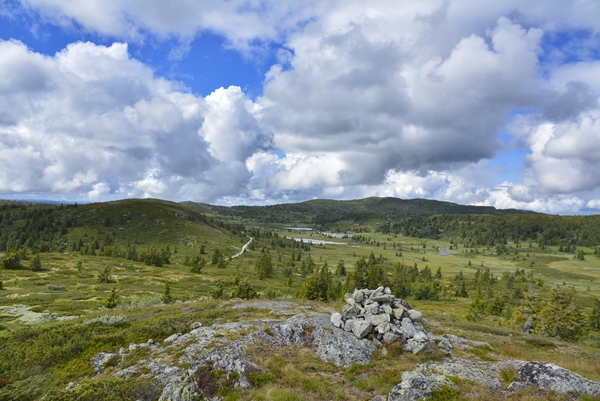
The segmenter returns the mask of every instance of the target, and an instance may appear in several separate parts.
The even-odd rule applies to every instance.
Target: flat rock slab
[[[434,389],[440,389],[446,386],[459,390],[456,384],[447,379],[451,376],[481,384],[493,390],[499,389],[503,387],[501,380],[501,370],[509,366],[518,370],[519,380],[510,384],[507,390],[514,391],[529,387],[544,391],[553,391],[564,395],[577,394],[595,397],[600,396],[600,382],[589,380],[573,372],[550,363],[540,362],[529,362],[514,360],[506,360],[498,362],[472,361],[461,358],[449,358],[442,359],[442,363],[434,363],[428,362],[418,366],[412,371],[402,373],[402,381],[393,388],[388,397],[388,401],[415,401],[419,399],[424,399],[431,395]]]
[[[415,401],[430,396],[434,389],[439,389],[446,385],[457,390],[458,388],[454,383],[447,379],[448,376],[452,376],[486,385],[492,389],[501,387],[501,383],[495,370],[479,366],[472,362],[461,358],[447,358],[443,363],[437,364],[429,362],[418,366],[412,371],[402,373],[402,382],[398,384],[393,388],[388,397],[388,401]]]
[[[518,371],[520,381],[512,383],[509,387],[510,390],[517,390],[524,387],[534,387],[541,390],[554,391],[563,394],[577,393],[584,394],[591,396],[600,396],[600,383],[585,378],[573,372],[550,363],[540,362],[526,362],[521,365]]]

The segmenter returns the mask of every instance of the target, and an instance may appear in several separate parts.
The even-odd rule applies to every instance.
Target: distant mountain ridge
[[[380,218],[385,219],[391,219],[405,217],[423,217],[446,214],[508,215],[519,214],[538,214],[534,212],[514,209],[497,209],[491,206],[476,206],[462,205],[450,202],[424,199],[404,199],[389,197],[381,198],[375,197],[356,200],[334,200],[318,199],[298,203],[282,204],[266,206],[218,206],[193,202],[183,202],[182,204],[201,213],[212,213],[224,216],[246,218],[269,223],[295,222],[307,224],[327,224],[347,220],[357,221]]]

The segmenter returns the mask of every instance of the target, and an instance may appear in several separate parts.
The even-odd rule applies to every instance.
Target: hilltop
[[[479,345],[464,349],[455,344],[453,357],[472,362],[487,372],[495,369],[507,377],[494,376],[503,389],[513,381],[523,365],[499,366],[505,361],[547,361],[594,380],[600,380],[599,348],[600,328],[600,216],[555,216],[517,211],[504,211],[420,200],[409,201],[372,198],[358,201],[310,201],[299,204],[262,207],[222,207],[148,199],[135,199],[101,203],[61,205],[0,201],[0,400],[35,400],[46,394],[53,399],[127,399],[155,399],[167,382],[187,372],[197,359],[260,330],[260,341],[282,341],[271,328],[299,314],[318,320],[303,323],[306,343],[282,347],[274,344],[247,348],[249,361],[261,369],[246,378],[251,387],[244,389],[234,386],[241,377],[211,370],[205,379],[217,386],[222,400],[263,399],[297,400],[338,399],[373,399],[387,396],[403,379],[402,372],[423,372],[422,363],[446,370],[448,361],[438,345],[442,334],[457,336]],[[344,335],[323,323],[323,316],[342,309],[346,292],[388,286],[390,291],[424,313],[428,338],[435,339],[431,352],[409,353],[399,343],[378,347],[361,365],[339,366],[323,360],[314,352],[311,331]],[[498,394],[459,375],[441,388],[456,399],[479,399]],[[546,390],[514,387],[515,392],[500,392],[505,399],[546,399]],[[143,388],[154,389],[147,398],[135,392]],[[327,222],[317,225],[317,216],[327,217]],[[575,399],[572,394],[555,399]],[[101,352],[110,357],[97,359]]]
[[[203,203],[183,202],[182,204],[194,210],[204,213],[244,219],[249,219],[265,223],[296,223],[322,225],[328,225],[342,221],[362,222],[372,219],[394,219],[404,217],[428,216],[446,214],[500,215],[515,214],[531,214],[535,212],[512,209],[500,210],[490,206],[470,206],[436,200],[418,199],[402,199],[389,197],[385,198],[372,197],[366,199],[342,201],[334,200],[314,200],[298,203],[281,204],[268,206],[216,206]]]

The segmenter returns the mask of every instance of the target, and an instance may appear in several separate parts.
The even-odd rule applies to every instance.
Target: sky
[[[373,1],[355,0],[204,1],[188,0],[0,0],[0,199],[92,202],[146,197],[227,205],[263,205],[303,201],[317,198],[352,199],[371,197],[427,198],[466,204],[523,209],[555,214],[600,214],[600,1],[594,0],[467,0]]]

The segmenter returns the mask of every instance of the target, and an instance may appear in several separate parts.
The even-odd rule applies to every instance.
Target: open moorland
[[[458,350],[455,355],[487,361],[508,359],[549,361],[593,380],[600,380],[600,216],[557,216],[465,206],[433,201],[372,198],[350,202],[320,201],[263,207],[220,207],[189,202],[180,204],[152,199],[77,205],[53,205],[0,201],[0,400],[69,399],[143,399],[134,395],[141,388],[160,387],[146,370],[125,378],[112,376],[110,366],[99,376],[89,360],[100,352],[111,352],[153,339],[160,341],[176,333],[188,332],[193,321],[207,325],[292,317],[297,311],[330,313],[343,307],[345,294],[356,289],[386,287],[424,314],[430,329],[488,343],[486,347]],[[414,355],[392,346],[376,353],[371,363],[343,368],[323,362],[302,347],[271,349],[268,356],[258,352],[252,357],[263,369],[249,390],[222,385],[220,399],[370,399],[387,394],[401,379],[401,374],[428,360],[441,360],[438,352]],[[460,391],[438,392],[439,399],[547,399],[550,395],[531,390],[497,394],[472,382],[459,382]],[[294,303],[293,308],[278,312],[260,304],[238,307],[253,299]],[[149,357],[146,348],[131,353],[112,367],[123,369]],[[168,355],[170,363],[183,369],[191,365],[181,348]],[[573,399],[579,396],[551,394],[552,399]],[[233,340],[246,333],[218,333]],[[72,390],[64,390],[70,382],[78,385]]]

